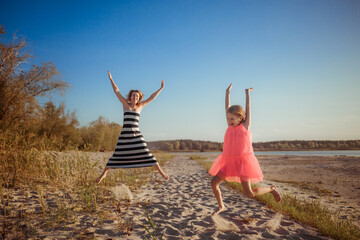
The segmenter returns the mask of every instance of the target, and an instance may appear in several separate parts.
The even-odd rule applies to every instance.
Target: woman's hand
[[[109,70],[108,71],[108,75],[110,80],[112,80],[112,76]]]
[[[161,83],[161,89],[164,88],[164,80],[162,80]]]

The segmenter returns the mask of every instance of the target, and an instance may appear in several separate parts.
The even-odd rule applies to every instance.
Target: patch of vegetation
[[[109,188],[116,186],[120,183],[127,185],[133,191],[148,183],[150,176],[155,172],[154,168],[124,169],[112,170],[100,185],[94,184],[107,158],[95,153],[74,152],[66,153],[38,153],[37,157],[32,159],[32,164],[42,168],[26,168],[27,165],[19,165],[17,171],[23,173],[12,180],[15,184],[15,189],[2,181],[0,185],[0,213],[4,216],[0,218],[1,229],[0,234],[3,238],[41,238],[41,232],[64,228],[79,222],[79,216],[90,219],[88,223],[112,219],[118,222],[119,231],[130,235],[134,224],[123,219],[119,209],[124,212],[129,205],[125,202],[115,198]],[[157,152],[155,155],[161,165],[174,156]],[[18,205],[25,201],[27,205]],[[70,230],[68,237],[73,237]],[[114,210],[117,214],[111,214]]]

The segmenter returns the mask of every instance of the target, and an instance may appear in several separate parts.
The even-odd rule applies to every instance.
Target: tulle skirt
[[[213,163],[209,171],[209,174],[223,178],[227,181],[232,182],[236,181],[237,182],[250,181],[251,183],[255,183],[259,182],[263,180],[263,175],[257,159],[256,158],[253,152],[251,153],[243,154],[239,156],[233,156],[224,154],[224,153],[218,156]]]

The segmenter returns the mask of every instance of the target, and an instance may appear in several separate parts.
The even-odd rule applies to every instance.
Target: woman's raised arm
[[[146,106],[149,103],[155,99],[162,90],[164,87],[164,80],[162,80],[161,85],[162,86],[147,99],[141,102],[142,107]]]
[[[122,96],[118,88],[114,82],[112,78],[112,76],[109,70],[108,71],[108,75],[111,82],[111,84],[116,95],[120,101],[123,105],[127,104],[127,100]]]

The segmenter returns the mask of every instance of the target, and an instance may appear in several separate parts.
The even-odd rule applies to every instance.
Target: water
[[[278,151],[268,152],[256,151],[255,154],[258,155],[284,155],[313,156],[353,156],[360,157],[360,150],[335,150],[333,151]]]
[[[360,150],[335,150],[333,151],[255,151],[256,156],[257,155],[288,155],[307,156],[353,156],[360,157]],[[220,152],[182,152],[180,153],[185,153],[189,155],[219,155],[222,153]]]

